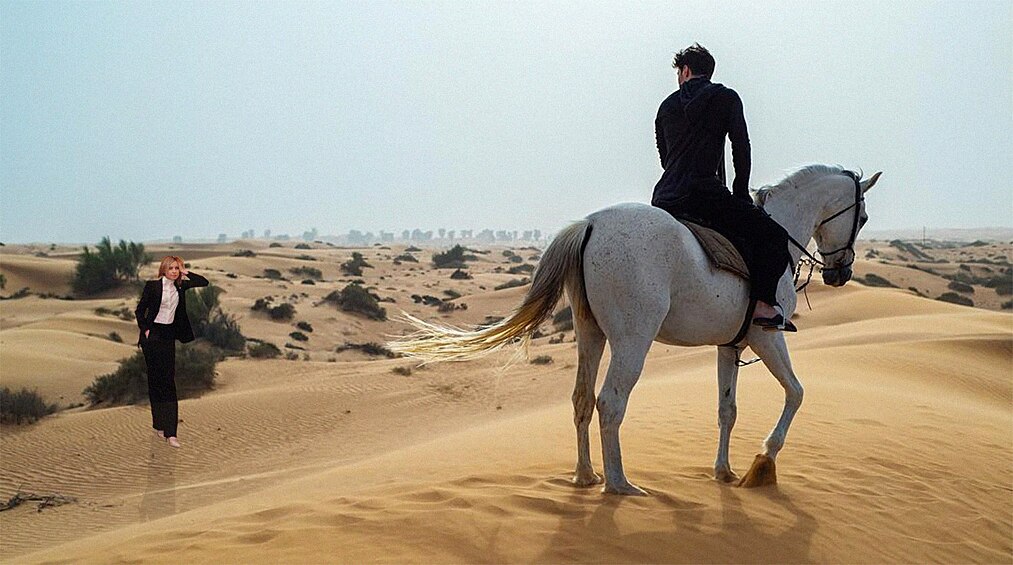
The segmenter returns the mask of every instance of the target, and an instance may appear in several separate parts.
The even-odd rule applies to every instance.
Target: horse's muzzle
[[[853,273],[851,266],[846,267],[832,268],[823,268],[822,275],[824,284],[834,287],[840,287],[847,283],[851,278]]]

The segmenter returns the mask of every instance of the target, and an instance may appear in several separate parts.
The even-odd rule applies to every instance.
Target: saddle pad
[[[734,273],[749,281],[749,271],[741,255],[727,238],[714,230],[685,220],[680,220],[693,234],[700,243],[711,262],[717,268]]]

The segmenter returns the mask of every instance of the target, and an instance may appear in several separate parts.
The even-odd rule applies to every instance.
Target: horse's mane
[[[844,174],[846,170],[842,165],[813,164],[802,167],[795,171],[789,174],[782,180],[772,185],[766,185],[757,190],[757,202],[763,202],[769,195],[778,191],[792,187],[801,187],[809,183],[813,178],[833,174]]]

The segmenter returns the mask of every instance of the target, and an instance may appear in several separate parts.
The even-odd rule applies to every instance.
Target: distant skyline
[[[323,235],[415,229],[555,230],[604,206],[623,201],[648,202],[661,171],[652,126],[659,102],[677,88],[671,55],[697,40],[718,59],[714,80],[735,88],[743,99],[753,151],[752,188],[775,182],[797,166],[821,161],[885,175],[868,196],[869,230],[1013,227],[1013,138],[1013,2],[676,2],[162,2],[0,2],[0,242],[96,243],[102,236],[135,241],[232,237],[250,229],[298,236],[314,227]]]

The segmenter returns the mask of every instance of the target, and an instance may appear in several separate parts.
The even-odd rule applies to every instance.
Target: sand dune
[[[193,267],[224,288],[224,309],[239,317],[245,334],[283,345],[299,320],[313,324],[302,361],[229,359],[220,364],[216,390],[180,403],[182,450],[173,450],[152,436],[147,406],[67,410],[29,427],[0,429],[0,498],[21,491],[74,495],[78,502],[38,512],[29,504],[0,514],[0,562],[199,562],[1006,562],[1013,561],[1013,324],[1010,313],[953,305],[897,289],[810,286],[811,312],[801,300],[797,321],[802,331],[787,338],[807,395],[778,460],[779,485],[749,491],[720,484],[711,477],[717,439],[714,349],[654,345],[622,430],[626,474],[652,496],[620,499],[569,484],[575,456],[570,398],[577,358],[570,331],[562,344],[536,339],[529,356],[552,356],[549,366],[518,362],[502,370],[513,350],[474,362],[419,367],[405,359],[368,359],[358,353],[333,353],[344,342],[381,341],[403,327],[350,315],[321,300],[353,279],[338,268],[353,250],[272,248],[255,241],[223,246],[192,246],[182,251]],[[0,305],[3,384],[24,383],[69,400],[97,375],[115,369],[115,360],[132,354],[133,323],[94,311],[134,306],[128,298],[64,301],[31,296]],[[463,325],[507,314],[527,289],[492,290],[495,285],[520,277],[503,272],[510,264],[494,250],[473,266],[474,278],[458,282],[424,264],[390,264],[401,249],[361,249],[373,266],[361,277],[389,309]],[[731,442],[732,466],[742,474],[782,409],[783,391],[760,363],[740,370],[737,423]],[[320,268],[325,279],[313,285],[259,278],[267,267],[284,271],[298,265]],[[297,315],[291,322],[276,322],[249,307],[264,295],[295,304]],[[451,288],[469,308],[442,315],[412,300],[412,294],[442,295]],[[592,423],[592,461],[602,471],[597,425]],[[236,249],[255,249],[257,257],[232,257]],[[936,277],[923,282],[945,289],[946,280]],[[116,330],[127,344],[104,337]]]

